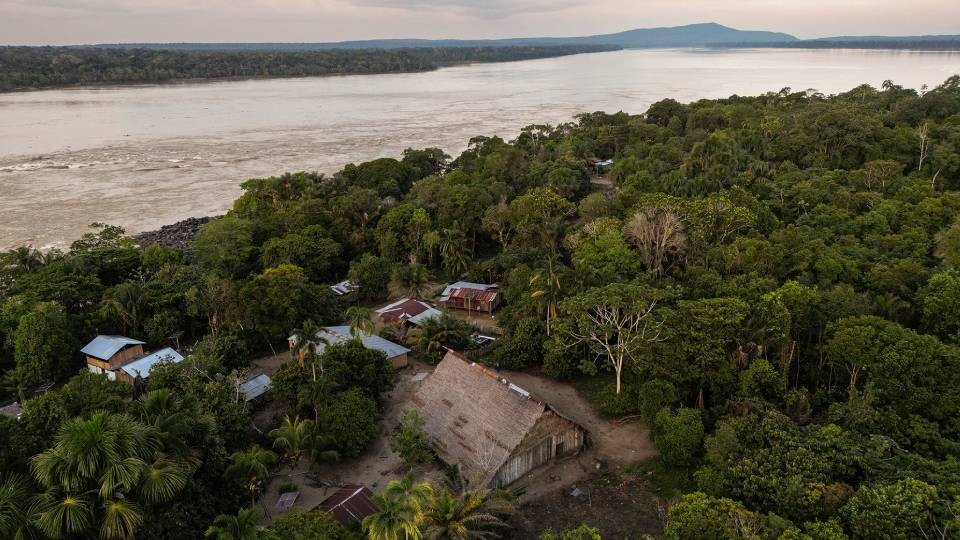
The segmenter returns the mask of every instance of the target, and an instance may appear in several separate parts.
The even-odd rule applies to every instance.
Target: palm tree
[[[463,274],[469,269],[472,259],[467,243],[466,237],[464,233],[458,229],[443,229],[440,241],[440,251],[443,258],[443,266],[451,276],[457,277]]]
[[[541,298],[544,305],[546,316],[546,327],[547,335],[549,335],[551,328],[550,321],[557,316],[557,307],[562,292],[560,276],[555,265],[556,264],[553,258],[547,258],[548,266],[546,272],[539,271],[534,273],[529,280],[529,284],[533,290],[529,296],[534,299]]]
[[[399,296],[407,296],[416,299],[422,298],[425,289],[429,281],[430,277],[429,273],[424,265],[416,264],[417,265],[399,266],[394,270],[389,287],[392,294]]]
[[[159,389],[145,393],[131,405],[130,411],[134,417],[142,423],[153,428],[165,452],[182,459],[192,465],[196,465],[194,453],[187,446],[186,442],[187,437],[194,433],[198,426],[197,418],[188,414],[182,399],[177,399],[169,389]]]
[[[129,281],[120,284],[108,290],[105,294],[102,302],[101,309],[104,314],[118,321],[124,333],[130,335],[138,333],[142,324],[141,320],[148,308],[146,300],[146,294],[142,283],[135,281]]]
[[[0,480],[0,537],[15,540],[25,540],[33,537],[29,513],[30,493],[25,479],[17,475],[13,475]]]
[[[274,438],[273,446],[284,451],[283,459],[290,462],[292,469],[297,465],[304,451],[311,446],[314,433],[314,425],[312,421],[306,419],[302,420],[298,416],[292,420],[286,415],[281,425],[268,434]]]
[[[237,515],[218,515],[215,519],[214,524],[209,527],[205,533],[205,537],[217,540],[254,540],[258,539],[257,524],[262,516],[260,512],[257,508],[240,509]]]
[[[305,360],[308,355],[316,355],[319,343],[327,343],[323,339],[316,336],[322,331],[322,327],[312,321],[303,321],[300,329],[294,329],[293,333],[296,338],[293,346],[292,351],[297,357],[301,368],[305,367]]]
[[[412,330],[408,339],[409,343],[427,357],[436,360],[440,358],[445,347],[454,348],[460,348],[466,344],[470,335],[470,325],[448,313],[444,311],[441,315],[421,320],[416,328]]]
[[[345,314],[346,320],[349,326],[354,339],[360,340],[362,334],[372,335],[374,331],[373,313],[371,309],[358,306],[348,308]]]
[[[232,463],[224,472],[225,476],[242,480],[251,496],[251,507],[255,504],[256,496],[265,480],[269,477],[270,472],[269,468],[277,462],[277,456],[272,452],[255,445],[246,451],[236,452],[231,456]]]
[[[136,499],[152,505],[171,501],[186,484],[188,473],[183,465],[167,458],[161,451],[163,444],[156,428],[141,423],[129,416],[102,412],[93,413],[88,419],[78,418],[65,422],[55,438],[52,448],[33,457],[30,464],[33,475],[45,491],[38,497],[35,512],[37,526],[44,534],[54,537],[91,534],[98,527],[102,538],[132,538],[144,519]]]
[[[450,540],[491,539],[500,537],[498,531],[508,527],[503,519],[513,513],[514,507],[503,492],[464,491],[457,496],[445,488],[432,498],[430,507],[426,513],[427,524],[423,535],[430,540]]]
[[[399,480],[391,480],[388,484],[385,490],[385,495],[392,498],[406,500],[418,513],[422,513],[429,505],[430,500],[434,496],[435,492],[433,485],[428,482],[413,483],[413,474],[409,473]]]
[[[373,500],[380,511],[363,519],[362,525],[368,536],[369,540],[418,540],[422,537],[420,525],[422,514],[409,501],[382,495],[376,495]]]

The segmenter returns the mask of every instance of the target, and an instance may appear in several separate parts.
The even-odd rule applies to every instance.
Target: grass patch
[[[660,497],[667,499],[675,499],[686,493],[697,489],[693,480],[693,469],[672,467],[665,465],[658,459],[647,461],[625,465],[622,470],[624,474],[631,474],[643,477],[654,487]]]

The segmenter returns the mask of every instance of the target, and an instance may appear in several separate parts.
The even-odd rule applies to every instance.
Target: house
[[[22,405],[19,402],[15,401],[1,407],[0,408],[0,415],[20,420],[24,412]]]
[[[148,378],[153,367],[159,363],[166,361],[177,363],[183,361],[184,357],[172,348],[167,347],[153,353],[145,354],[143,350],[144,342],[135,339],[122,336],[115,336],[99,335],[80,350],[86,355],[87,369],[93,373],[104,374],[111,380],[119,380],[132,384],[139,378],[144,379]]]
[[[393,324],[407,324],[418,325],[420,322],[429,318],[440,316],[442,313],[430,304],[422,301],[408,298],[404,298],[374,311],[376,312],[384,323]]]
[[[502,296],[499,290],[499,286],[494,284],[483,284],[460,281],[447,286],[442,293],[438,303],[450,309],[460,309],[484,312],[491,314],[499,306]]]
[[[394,367],[398,369],[408,366],[408,355],[410,349],[379,336],[361,331],[360,340],[365,348],[383,352]],[[317,354],[322,354],[328,344],[332,345],[344,343],[354,338],[352,330],[349,326],[329,326],[323,328],[316,336],[317,340],[316,349]],[[288,343],[292,351],[297,344],[299,337],[295,335],[288,338]]]
[[[360,287],[347,280],[346,280],[330,286],[331,291],[337,296],[345,296],[358,290]]]
[[[557,458],[575,454],[582,448],[586,434],[585,429],[560,413],[549,404],[490,370],[449,350],[436,369],[422,384],[412,400],[425,420],[424,429],[439,457],[449,465],[458,465],[464,478],[476,485],[503,487],[517,480],[530,471]]]
[[[380,509],[373,501],[373,494],[370,489],[360,485],[345,485],[321,503],[317,508],[332,515],[340,524],[347,528],[352,528],[361,523],[365,517],[378,513]]]
[[[248,379],[239,385],[239,391],[243,396],[246,403],[257,399],[265,394],[269,389],[271,382],[270,376],[264,374],[260,374]]]

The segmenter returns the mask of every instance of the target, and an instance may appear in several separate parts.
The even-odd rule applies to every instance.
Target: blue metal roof
[[[119,369],[123,371],[133,378],[139,375],[143,378],[148,378],[151,370],[157,364],[163,361],[170,361],[177,364],[185,358],[172,348],[167,347],[121,366]]]
[[[269,389],[271,382],[270,377],[265,374],[261,374],[246,381],[240,385],[240,391],[244,396],[246,401],[250,401],[261,396]]]
[[[103,360],[108,360],[123,348],[129,345],[143,345],[146,343],[132,338],[121,336],[103,335],[99,335],[81,349],[81,352],[89,356]]]
[[[378,336],[361,332],[360,340],[364,347],[384,352],[389,359],[410,352],[410,349]],[[324,328],[316,337],[325,339],[331,344],[336,344],[343,343],[353,338],[352,332],[350,326],[330,326]],[[317,354],[322,353],[325,348],[324,343],[317,343]]]

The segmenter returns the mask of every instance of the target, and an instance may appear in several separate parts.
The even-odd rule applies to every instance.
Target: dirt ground
[[[658,535],[662,530],[664,508],[650,488],[641,478],[631,475],[621,476],[616,473],[593,473],[579,481],[566,483],[557,481],[551,491],[534,500],[522,501],[516,514],[511,521],[513,528],[510,538],[517,540],[535,540],[547,529],[560,530],[576,527],[583,523],[599,528],[604,540],[637,540],[645,534]],[[580,491],[579,496],[571,495],[575,488]]]

